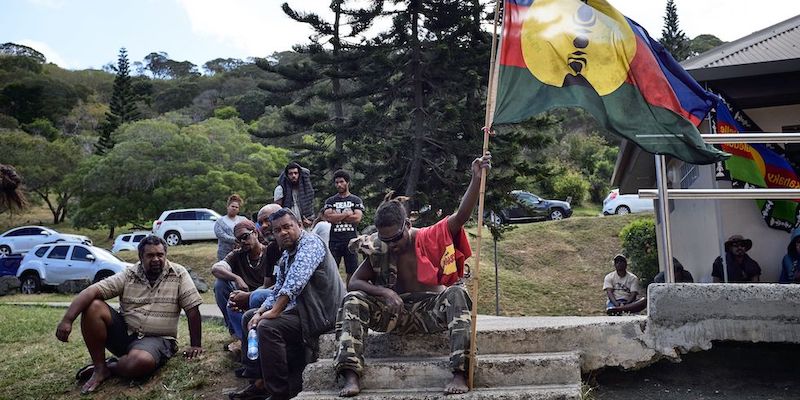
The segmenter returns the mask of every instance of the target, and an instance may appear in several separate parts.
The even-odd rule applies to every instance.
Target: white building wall
[[[748,109],[743,111],[765,132],[782,132],[782,126],[793,126],[800,125],[800,105],[789,105],[787,106],[771,107]]]

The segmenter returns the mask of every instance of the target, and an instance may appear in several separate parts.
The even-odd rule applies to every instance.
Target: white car
[[[20,280],[22,293],[31,294],[39,292],[44,285],[53,286],[58,285],[68,280],[79,280],[84,279],[96,282],[122,271],[133,264],[122,261],[106,250],[86,244],[61,242],[41,245],[35,247],[23,257],[16,275]]]
[[[623,215],[631,213],[650,212],[654,212],[654,201],[651,199],[643,199],[639,198],[638,194],[619,194],[619,189],[613,189],[603,201],[603,214],[606,215],[616,214]]]
[[[50,228],[39,226],[24,226],[22,227],[14,228],[0,235],[0,256],[12,254],[23,254],[40,244],[55,242],[74,242],[90,244],[93,242],[87,237],[82,235],[66,234],[60,233]]]
[[[154,221],[152,230],[154,234],[164,239],[169,246],[174,246],[186,241],[197,240],[213,240],[217,238],[214,232],[214,223],[220,218],[219,214],[212,210],[203,208],[195,208],[191,209],[184,209],[164,211],[158,219]]]
[[[141,241],[147,236],[151,234],[151,232],[133,232],[129,233],[123,234],[117,236],[112,247],[111,251],[114,255],[122,251],[138,251],[138,246]]]

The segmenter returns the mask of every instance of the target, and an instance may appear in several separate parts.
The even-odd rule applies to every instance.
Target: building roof
[[[687,70],[760,63],[794,59],[800,59],[800,14],[784,21],[746,36],[735,41],[724,44],[683,62],[683,67]]]

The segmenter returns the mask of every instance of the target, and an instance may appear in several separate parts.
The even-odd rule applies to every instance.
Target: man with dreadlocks
[[[450,364],[453,374],[452,380],[444,389],[445,394],[463,393],[469,390],[466,381],[471,323],[470,318],[471,300],[463,285],[455,285],[463,275],[464,261],[472,254],[463,226],[470,217],[479,196],[481,170],[490,168],[491,155],[487,154],[471,162],[472,178],[456,212],[432,226],[420,229],[412,228],[403,202],[398,199],[387,200],[377,209],[374,222],[378,232],[361,240],[359,246],[368,256],[352,276],[348,286],[349,292],[343,300],[336,324],[337,348],[335,358],[335,372],[344,378],[345,384],[339,395],[344,397],[355,396],[360,392],[360,379],[364,369],[363,345],[369,329],[399,334],[414,333],[433,333],[448,330],[450,338]]]
[[[27,207],[27,201],[22,191],[22,179],[16,171],[13,166],[0,164],[0,211],[4,211],[6,209],[23,209]]]

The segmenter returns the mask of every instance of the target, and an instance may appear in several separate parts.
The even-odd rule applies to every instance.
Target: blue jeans
[[[236,332],[235,328],[237,324],[231,324],[228,314],[227,302],[231,293],[235,289],[233,281],[227,281],[217,278],[214,285],[215,300],[223,316],[225,325],[231,334],[235,334]]]
[[[232,325],[233,333],[237,338],[240,338],[243,342],[247,340],[244,336],[242,325],[243,314],[226,307],[227,316],[227,321]],[[249,300],[249,308],[252,309],[260,307],[264,302],[269,294],[273,292],[271,288],[260,288],[251,292]]]

